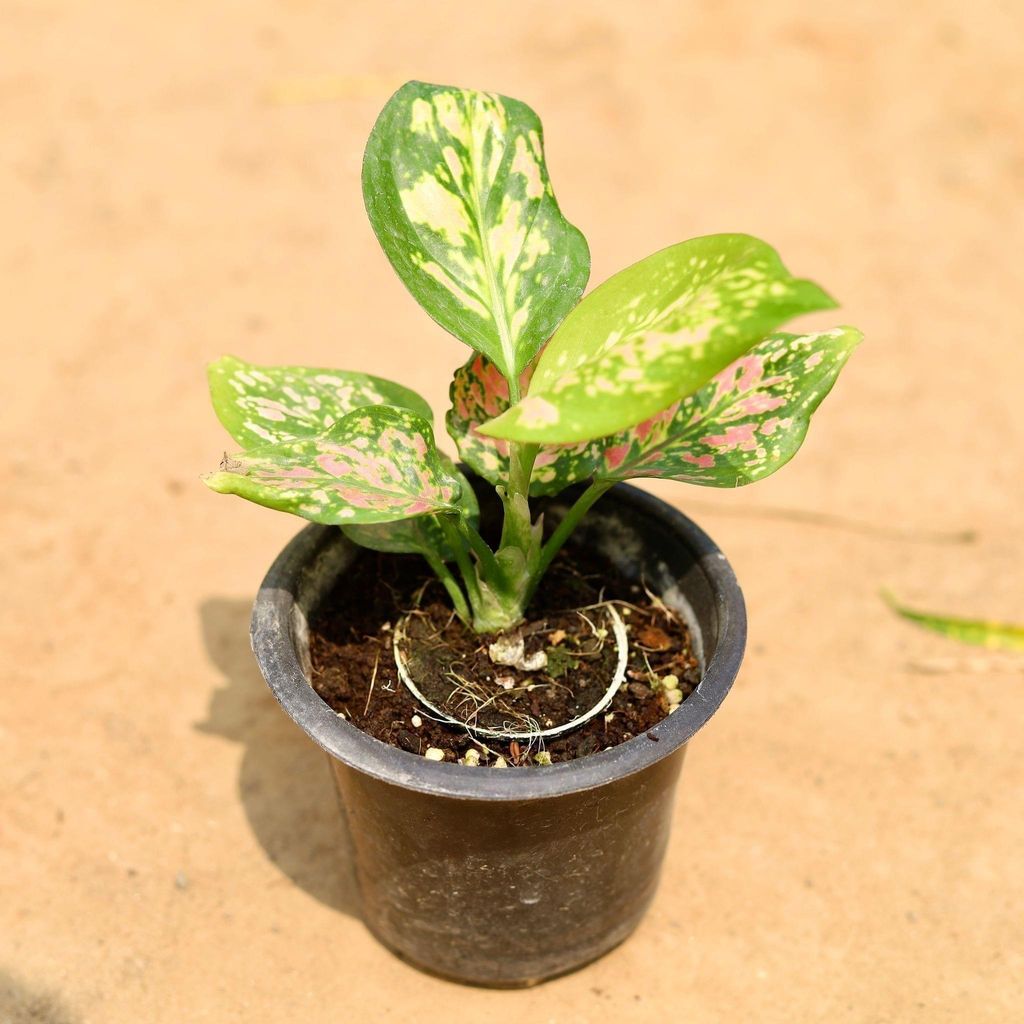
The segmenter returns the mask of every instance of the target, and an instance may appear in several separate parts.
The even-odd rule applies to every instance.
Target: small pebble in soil
[[[668,674],[660,680],[662,687],[667,691],[679,691],[679,680],[677,676],[673,674]]]
[[[494,768],[507,768],[507,761],[503,756],[499,755],[496,759],[493,765]]]
[[[470,748],[466,752],[462,759],[460,759],[462,763],[468,766],[478,766],[480,763],[480,754],[478,750],[474,748]]]
[[[411,725],[415,728],[420,728],[422,725],[422,718],[418,715],[414,714],[410,720]]]
[[[536,764],[541,765],[551,765],[552,763],[551,755],[546,751],[542,751],[537,753],[534,757]]]
[[[416,754],[420,753],[422,744],[419,738],[414,734],[407,730],[402,729],[397,731],[395,738],[398,746],[408,752]]]
[[[444,751],[435,747],[428,747],[423,756],[427,759],[433,761],[443,761],[445,757]]]

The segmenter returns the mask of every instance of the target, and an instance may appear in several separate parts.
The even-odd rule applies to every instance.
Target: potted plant
[[[735,487],[761,479],[787,463],[860,336],[850,327],[798,335],[777,331],[790,317],[835,305],[818,285],[791,276],[770,246],[745,234],[711,235],[673,245],[616,274],[582,299],[590,270],[587,242],[559,211],[545,167],[540,120],[524,103],[497,95],[410,81],[390,99],[369,136],[361,177],[368,216],[387,257],[422,308],[474,351],[455,373],[446,423],[463,464],[460,468],[436,446],[427,403],[403,386],[364,374],[293,366],[261,368],[227,356],[209,367],[214,408],[241,451],[225,457],[207,485],[312,520],[273,564],[256,600],[251,635],[262,672],[289,715],[329,753],[352,839],[367,924],[390,948],[428,970],[473,983],[522,986],[573,968],[610,949],[635,927],[657,884],[684,746],[724,699],[741,661],[746,628],[741,593],[725,558],[706,535],[674,509],[622,482],[635,477],[662,477],[712,487]]]

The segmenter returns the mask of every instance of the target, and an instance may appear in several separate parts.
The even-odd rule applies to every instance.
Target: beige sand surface
[[[1016,0],[849,3],[365,3],[4,0],[0,5],[0,287],[3,294],[3,696],[0,705],[0,1020],[4,1024],[451,1021],[540,1022],[1009,1022],[1024,1014],[1022,663],[975,654],[896,622],[876,597],[879,586],[948,610],[1024,619],[1022,462],[1024,359],[1024,7]],[[825,282],[868,336],[793,466],[761,486],[736,493],[661,488],[706,525],[735,562],[749,598],[752,646],[734,694],[689,752],[665,881],[656,906],[633,939],[598,964],[534,991],[503,993],[459,989],[406,968],[367,936],[334,862],[335,826],[326,763],[265,693],[246,646],[247,607],[263,571],[297,521],[207,493],[197,476],[217,463],[226,440],[208,407],[201,366],[225,350],[259,361],[342,365],[400,378],[443,408],[449,374],[466,352],[424,316],[391,273],[362,214],[358,175],[363,140],[390,88],[411,77],[491,88],[528,99],[545,117],[552,175],[565,211],[590,237],[595,281],[660,246],[707,231],[746,230],[772,240],[792,268]],[[850,526],[817,525],[761,514],[777,507],[848,517]],[[976,530],[974,543],[938,543],[931,534]]]

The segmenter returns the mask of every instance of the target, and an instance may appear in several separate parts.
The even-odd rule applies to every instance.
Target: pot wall
[[[359,554],[337,529],[313,526],[299,533],[274,564],[261,589],[253,615],[253,645],[265,678],[290,716],[328,752],[348,822],[367,926],[392,950],[426,970],[471,983],[502,986],[527,985],[578,967],[612,948],[632,931],[655,893],[671,822],[675,787],[687,743],[725,698],[739,666],[746,637],[742,596],[724,556],[704,533],[670,506],[634,488],[619,485],[591,511],[571,542],[597,547],[626,575],[642,582],[688,618],[705,672],[699,687],[673,713],[646,734],[611,749],[560,765],[499,769],[436,763],[381,743],[335,715],[310,687],[307,618]],[[552,502],[546,514],[557,517],[565,506]]]
[[[654,894],[669,833],[675,785],[686,748],[644,770],[594,790],[547,799],[506,803],[453,799],[391,786],[333,760],[337,783],[349,817],[366,922],[382,942],[409,961],[445,976],[486,985],[522,986],[582,965],[612,948],[634,929]]]

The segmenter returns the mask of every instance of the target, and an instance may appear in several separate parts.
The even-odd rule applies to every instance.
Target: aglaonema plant
[[[784,465],[801,446],[809,421],[861,337],[849,326],[804,335],[778,331],[792,317],[836,305],[818,285],[792,276],[769,245],[744,234],[709,235],[670,246],[616,274],[582,299],[591,263],[586,239],[559,211],[545,164],[540,120],[524,103],[495,94],[410,81],[390,99],[373,128],[365,153],[362,180],[366,208],[380,244],[402,281],[428,314],[474,352],[454,376],[446,424],[464,464],[495,487],[504,509],[502,533],[493,548],[478,533],[478,511],[471,484],[435,443],[429,407],[418,395],[397,384],[359,373],[300,367],[260,367],[226,356],[209,367],[214,410],[242,451],[225,457],[219,470],[204,479],[211,488],[342,529],[354,543],[382,551],[420,553],[446,588],[458,615],[480,633],[516,626],[554,556],[594,502],[620,480],[657,476],[710,487],[736,487],[762,479]],[[547,537],[529,501],[584,481],[586,488]]]

